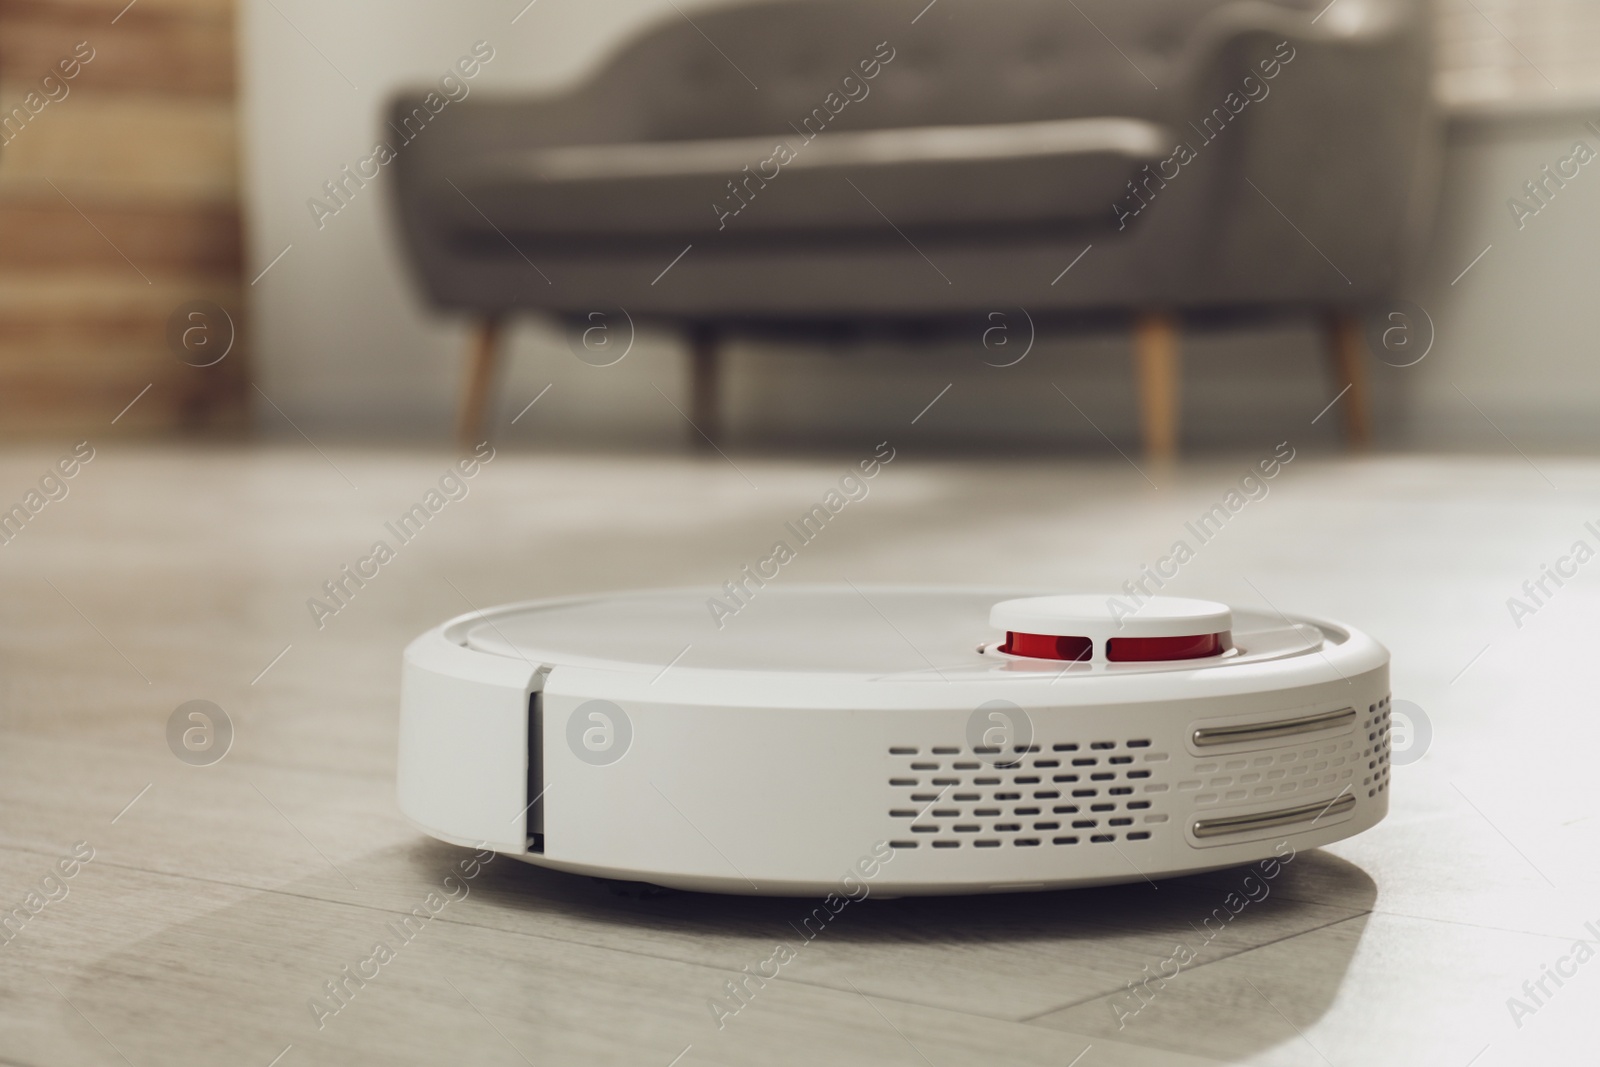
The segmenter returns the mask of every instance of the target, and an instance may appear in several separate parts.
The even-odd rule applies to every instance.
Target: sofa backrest
[[[723,7],[684,4],[685,14],[669,14],[614,56],[588,85],[602,116],[627,128],[613,134],[644,141],[784,133],[821,109],[833,128],[887,128],[936,124],[971,124],[1101,116],[1159,117],[1180,87],[1182,52],[1196,26],[1215,10],[1236,0],[937,0],[917,15],[927,0],[745,0]],[[1296,11],[1316,10],[1327,0],[1257,0]]]

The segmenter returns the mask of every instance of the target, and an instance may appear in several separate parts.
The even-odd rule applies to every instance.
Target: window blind
[[[1600,0],[1435,0],[1438,38],[1438,93],[1445,106],[1459,110],[1564,106],[1600,100]]]

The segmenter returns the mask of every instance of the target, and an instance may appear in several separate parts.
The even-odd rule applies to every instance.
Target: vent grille
[[[1169,760],[1167,753],[1153,752],[1149,739],[1038,742],[1004,751],[997,748],[891,746],[890,784],[894,798],[888,814],[897,825],[890,847],[950,849],[1072,846],[1148,840],[1169,817],[1157,801],[1169,786],[1153,780],[1152,766]]]
[[[1363,784],[1367,789],[1369,799],[1385,791],[1389,782],[1391,742],[1390,730],[1391,726],[1390,696],[1385,696],[1381,701],[1369,706],[1368,714],[1363,725],[1366,747],[1362,754],[1365,765],[1363,772]]]
[[[1194,793],[1193,803],[1196,808],[1301,795],[1349,785],[1367,756],[1359,753],[1357,745],[1365,743],[1353,737],[1295,747],[1255,755],[1247,754],[1195,764],[1193,777],[1177,782],[1177,791]]]
[[[1371,705],[1354,735],[1306,745],[1291,745],[1259,754],[1248,753],[1194,763],[1191,776],[1175,783],[1179,793],[1193,793],[1193,807],[1200,808],[1324,793],[1331,787],[1336,790],[1355,789],[1358,778],[1373,797],[1387,784],[1389,697]]]

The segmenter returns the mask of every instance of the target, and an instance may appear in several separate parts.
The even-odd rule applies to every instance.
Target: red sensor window
[[[1012,632],[1008,631],[1006,643],[999,650],[1008,654],[1032,658],[1079,662],[1086,662],[1092,658],[1093,643],[1088,637],[1043,635]]]
[[[1218,655],[1224,651],[1222,633],[1190,636],[1138,638],[1112,638],[1107,643],[1107,659],[1113,662],[1141,662],[1166,661],[1203,658]]]

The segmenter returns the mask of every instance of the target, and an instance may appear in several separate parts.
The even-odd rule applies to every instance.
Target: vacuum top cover
[[[1161,597],[1043,596],[1003,589],[842,585],[752,588],[742,601],[710,589],[641,591],[514,605],[457,620],[454,639],[476,651],[532,661],[634,673],[689,670],[798,673],[904,680],[997,677],[997,672],[1048,672],[1051,676],[1227,668],[1249,662],[1317,654],[1326,642],[1341,643],[1346,635],[1337,628],[1203,601]]]

